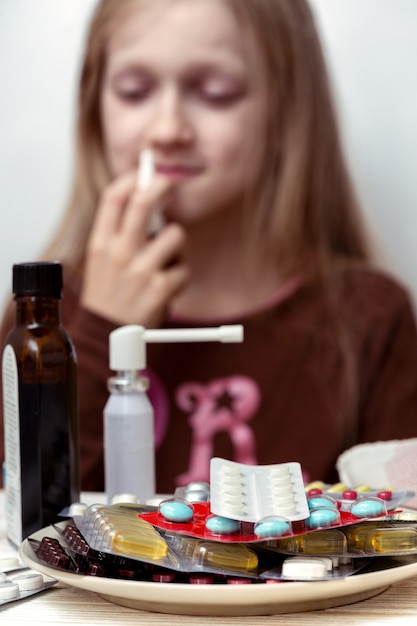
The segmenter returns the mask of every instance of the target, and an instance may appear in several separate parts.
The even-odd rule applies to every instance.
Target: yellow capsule
[[[363,493],[371,491],[371,487],[367,485],[360,485],[355,488],[355,490],[359,493]]]
[[[297,536],[293,545],[295,549],[292,551],[306,554],[333,555],[344,555],[347,551],[347,541],[345,535],[340,531],[336,529],[332,529],[328,530],[322,530]]]
[[[95,512],[92,531],[96,537],[96,542],[100,542],[100,546],[107,546],[116,552],[125,554],[127,556],[144,557],[158,559],[163,558],[168,553],[168,546],[166,542],[152,525],[148,522],[138,517],[138,515],[132,511],[125,512],[117,510],[112,507],[104,507],[100,510]]]
[[[236,571],[241,571],[254,570],[258,565],[258,558],[255,552],[242,544],[227,544],[211,542],[202,542],[198,544],[194,553],[194,558],[202,565],[209,565],[226,569],[232,569]]]
[[[366,521],[356,525],[350,526],[344,528],[344,533],[347,539],[348,547],[348,551],[365,551],[366,549],[368,535],[378,529],[392,528],[392,524],[388,522],[385,523],[380,521],[370,522]]]
[[[403,510],[395,514],[391,515],[391,519],[399,521],[417,522],[417,511],[405,510]]]
[[[115,532],[123,532],[140,533],[144,535],[148,534],[154,536],[156,532],[155,528],[149,523],[136,516],[127,515],[127,516],[117,513],[111,512],[96,518],[93,528],[93,534],[99,539],[106,541],[109,536],[112,537]]]
[[[292,536],[290,537],[285,537],[283,538],[270,540],[266,542],[266,547],[272,550],[288,552],[296,552],[297,550],[296,543],[297,537]]]
[[[400,528],[379,529],[368,535],[368,540],[367,551],[372,551],[380,553],[407,553],[417,551],[417,529],[410,527],[404,527]]]
[[[347,490],[347,488],[346,484],[342,483],[339,482],[331,486],[326,489],[327,492],[342,493]]]
[[[325,486],[324,482],[320,481],[316,481],[312,482],[307,485],[305,485],[305,489],[307,492],[313,489],[319,489],[323,490]]]
[[[139,530],[134,531],[130,530],[120,530],[112,532],[111,543],[112,549],[117,553],[139,558],[149,558],[158,560],[166,556],[168,552],[168,545],[164,539],[155,531],[151,534],[147,529],[144,533]]]

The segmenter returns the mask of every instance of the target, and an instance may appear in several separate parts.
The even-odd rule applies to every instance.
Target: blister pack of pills
[[[264,548],[253,550],[242,544],[224,545],[196,540],[176,535],[168,539],[169,547],[181,556],[181,567],[172,569],[147,561],[116,554],[96,551],[90,546],[72,521],[68,521],[65,525],[55,525],[56,537],[45,536],[40,540],[28,538],[36,560],[53,568],[83,575],[154,582],[184,582],[192,584],[230,584],[259,583],[298,580],[324,580],[349,576],[357,572],[364,566],[364,562],[322,557],[320,563],[326,563],[326,569],[322,572],[315,556],[312,565],[305,565],[310,556],[298,561],[298,568],[288,568],[289,557]],[[186,568],[191,564],[191,569]]]
[[[294,580],[323,580],[349,576],[362,569],[368,556],[417,555],[417,525],[394,522],[399,506],[415,494],[386,489],[350,488],[345,485],[303,484],[301,466],[297,463],[262,466],[249,466],[217,458],[211,461],[211,483],[193,483],[176,491],[174,496],[158,501],[157,507],[124,502],[107,506],[100,504],[88,508],[76,506],[71,508],[73,519],[55,526],[57,538],[44,537],[41,542],[31,541],[31,545],[38,559],[54,567],[82,574],[148,581],[173,582],[187,582],[196,584],[229,583],[288,582]]]
[[[300,463],[288,463],[272,465],[254,466],[237,463],[216,457],[211,460],[210,467],[210,489],[211,509],[212,513],[225,517],[241,521],[256,522],[263,518],[271,516],[281,516],[290,521],[305,519],[308,515],[308,507]]]
[[[366,521],[337,529],[326,529],[267,542],[269,549],[276,550],[282,554],[295,554],[328,556],[342,558],[366,558],[378,556],[396,556],[417,555],[417,527],[401,521],[378,520],[376,521]]]
[[[12,572],[0,571],[0,606],[12,602],[18,601],[43,591],[54,585],[58,581],[52,580],[45,581],[43,575],[26,568],[18,567],[23,571],[17,573],[13,567]]]
[[[320,481],[316,481],[305,486],[307,496],[310,497],[321,495],[327,496],[337,501],[340,510],[350,511],[354,502],[365,498],[381,500],[385,502],[387,510],[390,511],[398,508],[411,500],[416,494],[412,491],[391,489],[393,488],[373,489],[366,485],[359,485],[354,488],[343,483],[337,483],[332,485],[326,484]]]
[[[176,490],[175,495],[159,503],[158,509],[139,515],[158,529],[202,539],[225,542],[253,542],[308,533],[319,529],[343,527],[368,519],[381,518],[396,514],[397,507],[413,496],[414,492],[389,490],[372,490],[364,485],[353,489],[341,484],[327,485],[318,481],[307,486],[303,484],[301,466],[297,463],[262,466],[249,466],[214,457],[211,462],[211,483],[194,483]]]
[[[150,565],[154,565],[178,572],[201,572],[258,576],[258,558],[255,552],[240,542],[230,546],[184,537],[175,533],[161,533],[151,524],[140,518],[134,508],[124,509],[119,506],[110,506],[94,505],[88,509],[84,516],[74,518],[74,523],[89,547],[97,553],[120,556],[137,560]]]
[[[371,503],[377,513],[372,515],[369,509],[369,502],[363,509],[356,507],[357,515],[344,511],[339,510],[336,501],[331,502],[329,498],[324,505],[324,499],[309,501],[310,507],[307,519],[292,522],[278,516],[270,516],[262,519],[255,524],[251,522],[244,522],[211,514],[210,503],[187,503],[176,498],[161,503],[158,511],[140,514],[140,517],[161,531],[168,531],[169,533],[224,543],[258,543],[283,537],[289,537],[303,535],[319,529],[332,528],[339,528],[355,524],[359,521],[378,517],[385,518],[387,513],[383,502]],[[182,521],[187,514],[188,521]]]
[[[286,581],[301,581],[328,580],[338,578],[344,578],[352,575],[358,572],[366,566],[367,561],[354,561],[346,559],[342,560],[336,557],[322,556],[304,556],[287,557],[283,560],[280,566],[263,572],[261,576],[269,580]]]

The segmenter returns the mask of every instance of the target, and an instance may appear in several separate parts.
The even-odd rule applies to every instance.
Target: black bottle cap
[[[62,273],[62,265],[58,262],[36,262],[32,263],[13,264],[13,293],[17,295],[50,296],[48,297],[60,298],[63,284]]]

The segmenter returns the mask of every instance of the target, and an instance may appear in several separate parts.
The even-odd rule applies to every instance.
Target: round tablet
[[[17,584],[10,580],[0,583],[0,600],[8,600],[13,599],[19,597],[19,588]]]
[[[245,512],[245,507],[244,503],[240,500],[239,501],[233,502],[229,502],[229,500],[226,504],[227,508],[227,513],[236,516],[236,517],[244,514]]]
[[[208,584],[212,584],[214,581],[214,576],[210,574],[200,573],[194,573],[189,575],[189,583],[192,584],[203,585]]]
[[[208,493],[204,490],[199,490],[195,489],[197,490],[191,490],[186,492],[185,496],[187,501],[191,502],[192,503],[198,503],[207,502],[209,499],[209,493]]]
[[[291,490],[291,492],[286,492],[282,494],[273,494],[273,499],[275,506],[285,505],[290,503],[293,504],[294,502],[294,495]]]
[[[139,499],[138,498],[135,494],[129,493],[124,493],[120,494],[115,494],[112,498],[111,503],[112,505],[119,504],[135,504],[139,503]]]
[[[69,513],[70,517],[80,516],[84,516],[86,513],[88,508],[86,504],[79,502],[78,503],[74,503],[70,505],[69,509]]]
[[[161,503],[159,507],[159,511],[162,516],[168,521],[179,523],[189,522],[193,517],[193,507],[187,501],[180,499],[173,499],[171,500],[167,500]]]
[[[289,503],[280,504],[279,507],[279,511],[282,515],[283,516],[288,517],[297,513],[297,508],[295,503],[293,502],[287,502]]]
[[[234,585],[241,585],[252,584],[253,580],[252,579],[244,578],[240,578],[228,577],[227,580],[227,584]]]
[[[240,528],[240,522],[232,519],[220,516],[212,515],[206,519],[205,525],[208,530],[214,534],[221,535],[228,535],[233,534],[239,532]]]
[[[392,500],[393,494],[391,490],[383,490],[377,493],[377,497],[383,500],[388,501]]]
[[[308,579],[325,578],[328,572],[327,565],[324,559],[317,557],[318,558],[308,557],[292,557],[285,559],[282,565],[282,578],[301,579]]]
[[[20,562],[18,558],[16,557],[6,557],[0,559],[0,572],[6,572],[6,571],[18,568],[20,566]]]
[[[184,492],[187,496],[191,491],[193,493],[197,491],[198,492],[205,492],[208,496],[210,492],[210,484],[204,481],[194,481],[187,484],[184,488]]]
[[[176,580],[176,576],[175,572],[156,572],[152,574],[152,581],[154,582],[167,583],[171,583],[175,581]]]
[[[290,468],[286,465],[285,464],[280,466],[279,465],[272,468],[271,471],[271,478],[273,479],[277,477],[288,477],[290,474]]]
[[[358,495],[356,490],[347,490],[343,492],[342,497],[345,501],[346,500],[352,501],[357,499]]]
[[[34,590],[43,588],[43,575],[35,573],[31,573],[29,574],[21,575],[14,578],[13,581],[18,585],[20,592]]]

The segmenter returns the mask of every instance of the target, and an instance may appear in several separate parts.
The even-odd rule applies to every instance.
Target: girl
[[[168,492],[193,480],[209,480],[209,459],[217,455],[248,463],[301,462],[307,479],[334,480],[337,455],[356,442],[417,436],[417,332],[409,299],[402,287],[372,267],[356,201],[342,155],[322,53],[307,0],[100,0],[93,15],[80,82],[77,165],[72,195],[60,228],[44,256],[61,259],[67,269],[63,319],[75,343],[79,364],[82,487],[91,490],[103,490],[102,412],[107,398],[108,334],[117,326],[132,323],[150,327],[184,327],[243,323],[245,342],[236,345],[196,344],[148,346],[148,362],[155,416],[157,491]],[[157,173],[146,190],[136,188],[137,159],[144,148],[153,151]],[[155,207],[162,207],[165,225],[153,238],[147,232]],[[9,314],[3,324],[4,331],[12,324]]]

